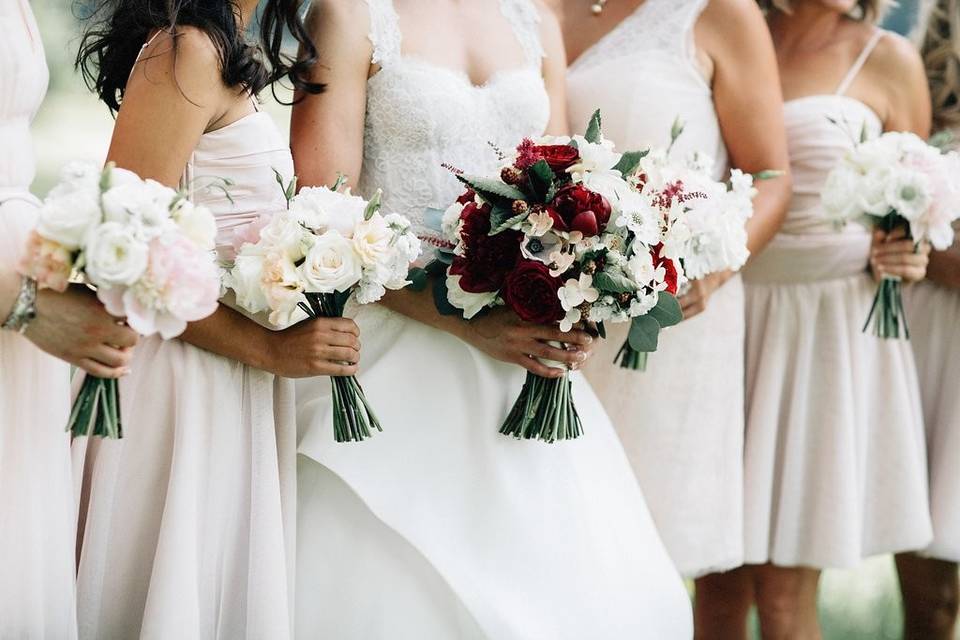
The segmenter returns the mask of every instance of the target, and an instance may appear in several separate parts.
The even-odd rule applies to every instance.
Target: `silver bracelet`
[[[36,304],[37,300],[37,281],[27,276],[21,276],[21,286],[17,298],[9,315],[0,327],[0,329],[14,331],[23,334],[32,320],[37,316]]]

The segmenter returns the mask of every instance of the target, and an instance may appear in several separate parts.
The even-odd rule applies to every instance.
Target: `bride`
[[[523,385],[524,368],[542,375],[563,375],[532,359],[545,356],[576,368],[590,355],[588,334],[528,325],[504,310],[469,323],[437,314],[429,293],[403,291],[356,313],[365,343],[361,381],[384,426],[384,432],[359,445],[336,445],[331,437],[329,380],[309,378],[298,385],[299,470],[296,637],[534,640],[653,638],[686,638],[692,636],[689,598],[657,535],[617,437],[599,402],[578,373],[572,378],[586,434],[578,440],[553,445],[507,439],[496,431]],[[315,2],[308,22],[324,63],[315,67],[313,80],[327,85],[324,94],[305,97],[293,110],[292,137],[297,173],[305,185],[331,184],[342,171],[365,197],[382,186],[385,210],[409,215],[427,247],[438,234],[424,223],[424,209],[450,205],[462,190],[443,162],[471,173],[494,171],[501,161],[492,147],[508,151],[525,136],[566,132],[564,101],[565,58],[557,22],[540,4],[529,0],[485,0],[463,4],[454,0],[326,0]],[[547,346],[548,339],[575,345],[567,352]]]

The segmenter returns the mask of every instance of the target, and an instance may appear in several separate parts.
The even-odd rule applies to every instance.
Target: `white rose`
[[[320,233],[333,228],[346,238],[352,237],[354,227],[362,220],[367,204],[362,198],[352,195],[349,190],[342,192],[332,190],[327,187],[309,187],[301,190],[291,202],[290,211],[308,227]]]
[[[497,292],[479,293],[472,293],[464,291],[459,284],[461,276],[451,275],[447,275],[446,281],[448,293],[448,301],[455,307],[463,311],[463,315],[465,319],[470,319],[484,309],[495,305],[497,298]]]
[[[291,212],[281,211],[271,217],[268,223],[260,232],[260,241],[266,251],[279,251],[294,261],[302,259],[305,252],[304,244],[307,233],[297,218]]]
[[[855,218],[864,213],[859,200],[858,194],[863,177],[847,164],[842,164],[830,172],[824,186],[821,196],[822,205],[829,218],[839,222],[846,222]]]
[[[240,254],[236,259],[233,267],[226,276],[226,285],[235,291],[237,303],[244,309],[252,313],[257,313],[267,310],[269,306],[263,287],[263,271],[264,257],[259,255],[246,255]]]
[[[210,210],[205,207],[195,205],[188,201],[182,201],[175,212],[175,219],[182,232],[193,242],[198,246],[207,249],[212,249],[215,245],[217,230],[216,221]]]
[[[74,191],[87,191],[98,196],[100,192],[100,184],[103,168],[94,164],[81,162],[71,162],[64,166],[60,172],[58,184],[51,191],[49,195],[55,197]]]
[[[81,247],[89,233],[101,222],[102,216],[97,192],[88,190],[63,191],[57,196],[48,198],[43,204],[39,213],[38,233],[44,238],[59,243],[69,250],[75,250]]]
[[[394,237],[394,233],[383,217],[375,213],[369,220],[361,221],[354,229],[352,240],[354,249],[365,266],[373,268],[387,264],[391,253],[391,244]]]
[[[362,276],[362,264],[355,252],[352,243],[338,232],[332,229],[318,238],[305,257],[305,261],[299,268],[304,283],[308,292],[329,293],[348,290],[359,282]]]
[[[134,284],[144,273],[148,264],[149,249],[146,243],[138,239],[129,227],[115,222],[107,222],[97,228],[90,236],[85,251],[86,262],[84,270],[90,282],[99,286],[128,286]]]

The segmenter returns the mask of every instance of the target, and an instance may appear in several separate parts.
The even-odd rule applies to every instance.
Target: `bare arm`
[[[771,170],[785,172],[780,177],[756,182],[757,194],[754,200],[754,214],[747,224],[749,251],[757,255],[776,234],[784,219],[791,195],[791,183],[779,77],[774,49],[766,23],[753,0],[711,0],[697,24],[695,33],[698,46],[709,57],[713,72],[712,92],[724,142],[730,156],[731,166],[750,174]],[[710,296],[734,274],[728,271],[713,274],[692,283],[690,291],[679,300],[686,319],[705,311]]]
[[[177,186],[184,169],[203,132],[244,98],[221,82],[218,54],[207,36],[198,30],[185,28],[177,39],[176,55],[171,35],[163,34],[153,42],[132,74],[116,124],[108,158],[119,166],[171,186]],[[356,329],[350,320],[305,323],[279,334],[268,330],[223,304],[212,316],[190,324],[180,339],[198,347],[255,367],[292,377],[328,373],[338,375],[355,370],[338,362],[357,362]]]
[[[550,119],[545,133],[552,135],[565,135],[569,133],[568,128],[566,84],[567,60],[562,34],[557,17],[547,4],[538,1],[538,9],[541,15],[541,39],[545,54],[543,61],[543,75],[551,106]]]
[[[938,251],[931,254],[927,273],[927,277],[932,281],[942,286],[957,290],[960,290],[960,244],[956,243],[951,247],[944,251]]]

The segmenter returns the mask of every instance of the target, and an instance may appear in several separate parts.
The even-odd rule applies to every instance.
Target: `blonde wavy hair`
[[[949,129],[960,132],[960,0],[929,0],[925,6],[926,20],[922,13],[917,32],[915,35],[921,46],[921,54],[923,58],[931,91],[935,131]]]
[[[856,19],[865,20],[875,23],[879,23],[890,8],[896,6],[896,0],[857,0],[857,8],[854,16]],[[765,11],[777,10],[786,13],[790,13],[791,7],[791,0],[757,0],[761,8]]]

